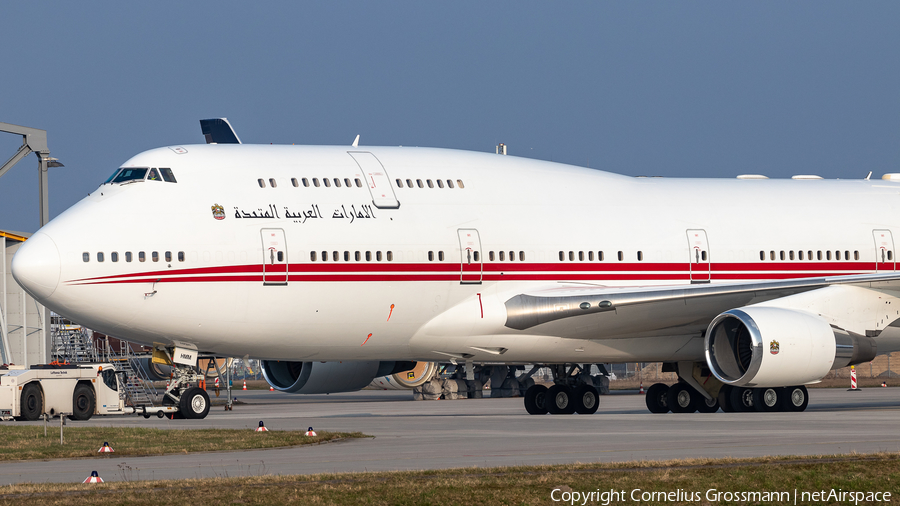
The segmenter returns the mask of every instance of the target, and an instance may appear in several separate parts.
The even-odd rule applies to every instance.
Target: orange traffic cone
[[[317,434],[313,429],[312,427],[309,427],[307,433],[306,431],[305,436],[309,436],[313,437],[318,435]]]
[[[260,420],[259,425],[255,430],[257,432],[265,432],[269,430],[264,426],[264,422]]]
[[[90,476],[86,478],[83,482],[84,483],[103,483],[103,482],[102,478],[100,478],[97,471],[92,471]]]
[[[640,386],[639,394],[645,394],[645,389],[644,391],[642,381],[641,379]]]
[[[98,450],[98,453],[110,453],[114,452],[114,451],[111,447],[108,442],[104,442],[102,447]]]
[[[270,386],[269,392],[270,391],[274,391],[274,387]]]
[[[243,386],[242,390],[247,390],[246,380],[243,381]]]

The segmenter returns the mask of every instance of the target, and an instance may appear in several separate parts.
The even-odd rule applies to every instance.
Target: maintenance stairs
[[[121,399],[125,401],[126,406],[152,406],[159,397],[159,394],[139,362],[144,357],[135,353],[127,342],[121,340],[118,352],[111,346],[108,337],[94,339],[92,331],[55,316],[51,330],[53,349],[53,357],[56,362],[73,364],[82,363],[108,362],[113,364],[117,370],[125,372],[124,388],[119,393]]]

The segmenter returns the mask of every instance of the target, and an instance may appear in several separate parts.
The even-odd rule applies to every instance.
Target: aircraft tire
[[[800,386],[786,387],[782,396],[782,406],[784,411],[795,412],[801,412],[805,410],[808,405],[809,399],[807,387],[800,385]]]
[[[206,417],[210,409],[210,400],[207,392],[203,389],[196,387],[191,387],[185,391],[181,398],[179,405],[179,412],[183,413],[183,416],[188,419],[202,419]]]
[[[177,403],[167,395],[163,395],[161,402],[163,406],[173,406]],[[185,419],[184,415],[180,410],[172,413],[172,419]],[[179,392],[177,388],[172,392],[177,395]],[[164,414],[160,418],[164,417],[165,415],[162,410],[157,413],[159,414]]]
[[[547,402],[547,394],[548,390],[546,386],[542,385],[533,385],[527,389],[524,398],[524,403],[527,412],[532,415],[540,415],[548,413]]]
[[[588,415],[593,414],[598,410],[600,403],[599,393],[596,388],[590,385],[581,385],[575,389],[573,399],[576,413]]]
[[[89,420],[94,413],[96,401],[94,391],[91,386],[84,384],[77,384],[73,393],[73,411],[69,418],[73,420],[81,420],[79,421]]]
[[[767,387],[768,388],[754,388],[752,393],[753,397],[753,406],[756,411],[767,412],[779,411],[783,410],[782,396],[784,395],[783,390],[784,389]]]
[[[697,398],[700,394],[693,389],[689,384],[679,382],[673,385],[668,389],[667,396],[667,404],[673,413],[694,413],[697,409]]]
[[[669,386],[662,383],[656,383],[648,388],[645,397],[645,402],[649,411],[652,413],[665,413],[669,412],[667,396]]]
[[[730,413],[735,411],[731,404],[730,397],[731,390],[734,388],[730,385],[723,385],[720,389],[717,398],[720,407],[722,408],[723,412]]]
[[[753,403],[753,388],[736,387],[732,387],[731,391],[729,395],[730,402],[734,412],[749,412],[755,410]]]
[[[553,385],[547,392],[546,402],[549,414],[573,414],[575,411],[575,405],[573,397],[573,392],[571,388],[565,385]]]
[[[714,413],[718,411],[720,407],[718,400],[715,398],[711,399],[707,399],[701,396],[697,400],[697,408],[698,412],[703,413]]]

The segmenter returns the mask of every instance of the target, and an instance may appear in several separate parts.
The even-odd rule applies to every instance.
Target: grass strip
[[[97,458],[99,448],[107,441],[116,453],[99,454],[113,456],[143,456],[182,453],[272,448],[314,444],[337,439],[367,437],[361,433],[317,432],[317,436],[305,437],[305,431],[291,431],[273,430],[266,432],[256,432],[252,429],[207,429],[187,430],[123,427],[65,427],[64,432],[64,444],[60,446],[59,427],[51,424],[44,437],[44,426],[6,425],[0,426],[0,461],[90,457]]]
[[[199,497],[212,498],[219,504],[259,505],[286,504],[358,505],[438,505],[442,506],[483,504],[500,505],[570,504],[553,500],[552,491],[596,492],[623,491],[623,497],[575,502],[579,504],[639,504],[643,505],[720,504],[794,504],[790,501],[766,499],[728,500],[709,493],[733,493],[798,492],[797,504],[887,504],[873,501],[830,500],[825,496],[803,500],[802,492],[892,492],[889,503],[900,503],[900,458],[896,453],[862,456],[787,457],[746,459],[699,459],[675,461],[516,467],[484,469],[455,469],[435,471],[332,474],[293,476],[266,476],[165,481],[115,482],[93,485],[71,484],[26,484],[0,487],[0,505],[34,500],[43,505],[62,506],[86,504],[181,505],[194,501]],[[656,492],[677,495],[651,498],[642,494]]]

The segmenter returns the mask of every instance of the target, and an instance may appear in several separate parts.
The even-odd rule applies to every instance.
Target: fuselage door
[[[691,283],[709,283],[711,278],[710,269],[710,256],[707,238],[705,230],[687,230],[687,236],[689,243],[690,253],[690,261],[689,266]]]
[[[261,229],[263,260],[263,285],[287,285],[288,281],[288,261],[285,235],[283,229]]]
[[[458,229],[458,234],[461,253],[461,284],[480,284],[482,281],[482,261],[480,237],[476,229]]]
[[[873,234],[876,248],[876,263],[875,261],[876,272],[891,272],[896,270],[896,265],[892,235],[890,230],[873,230]]]
[[[388,174],[378,159],[372,153],[366,152],[348,152],[349,155],[353,157],[360,169],[371,194],[373,203],[377,208],[388,209],[394,209],[399,208],[400,204],[395,195]]]

